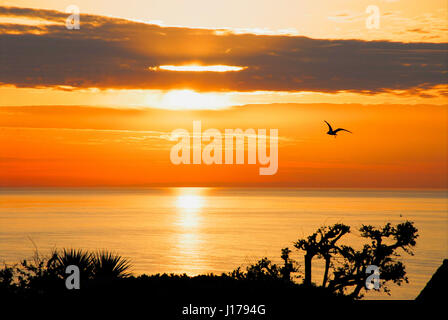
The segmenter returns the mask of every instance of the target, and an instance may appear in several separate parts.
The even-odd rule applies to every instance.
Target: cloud
[[[194,89],[200,91],[252,91],[256,90],[333,92],[348,91],[374,94],[393,90],[426,89],[446,83],[446,55],[447,43],[409,43],[380,41],[313,39],[301,36],[260,35],[235,33],[225,30],[178,27],[166,27],[110,17],[91,15],[81,15],[81,30],[69,30],[64,27],[68,14],[56,11],[22,8],[0,7],[0,17],[48,20],[53,23],[34,25],[0,24],[0,84],[34,88],[47,87],[79,89],[85,88],[116,89]],[[156,68],[162,65],[182,65],[191,63],[210,65],[225,65],[247,67],[239,72],[175,72]]]

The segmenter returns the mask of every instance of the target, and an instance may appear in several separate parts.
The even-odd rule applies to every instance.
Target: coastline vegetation
[[[398,285],[408,282],[405,267],[400,258],[401,253],[413,254],[412,250],[416,243],[418,231],[412,222],[407,221],[396,225],[388,223],[381,227],[364,225],[359,229],[360,235],[365,241],[361,249],[355,249],[350,246],[339,244],[341,239],[352,231],[349,226],[342,224],[321,227],[308,237],[296,241],[293,246],[304,256],[304,269],[299,261],[295,261],[290,256],[292,251],[288,248],[282,248],[281,253],[282,264],[276,264],[266,257],[244,268],[239,267],[230,272],[219,275],[210,274],[194,276],[171,274],[140,275],[136,276],[130,273],[131,261],[117,254],[106,250],[94,252],[78,249],[70,249],[54,250],[49,256],[41,256],[36,252],[32,259],[22,261],[15,265],[5,265],[0,270],[0,298],[6,298],[66,297],[94,296],[98,294],[121,294],[132,295],[150,291],[173,298],[173,294],[214,291],[243,293],[255,296],[283,293],[287,292],[290,297],[325,300],[356,300],[361,299],[366,288],[366,281],[370,274],[366,270],[369,265],[375,265],[381,270],[379,290],[390,294],[389,284],[394,283]],[[66,269],[70,265],[76,265],[80,271],[80,290],[68,290],[65,285]],[[312,259],[323,259],[325,266],[322,283],[313,283]]]

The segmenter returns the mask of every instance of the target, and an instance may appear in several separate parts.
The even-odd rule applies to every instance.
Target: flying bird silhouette
[[[341,131],[345,131],[351,133],[352,133],[352,132],[346,129],[340,128],[339,128],[335,130],[333,130],[331,126],[328,122],[324,120],[324,122],[328,125],[329,129],[330,130],[326,133],[329,135],[332,135],[336,137],[338,132]]]

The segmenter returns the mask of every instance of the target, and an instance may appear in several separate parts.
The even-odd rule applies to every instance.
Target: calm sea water
[[[368,294],[366,298],[414,299],[448,254],[448,203],[446,191],[364,191],[340,190],[262,189],[162,188],[161,189],[0,189],[0,262],[12,263],[32,256],[36,246],[41,254],[47,254],[54,248],[110,249],[132,260],[134,274],[147,273],[185,273],[190,274],[230,272],[237,267],[253,263],[265,256],[279,263],[280,249],[287,246],[293,248],[292,242],[308,235],[320,226],[339,222],[350,225],[354,231],[345,241],[351,245],[360,246],[362,241],[355,229],[364,224],[382,225],[387,222],[397,223],[407,219],[415,222],[420,234],[414,256],[403,255],[410,283],[399,287],[392,285],[392,297],[381,294]],[[316,259],[313,275],[315,281],[321,280],[322,264]],[[303,266],[302,257],[294,252],[293,256]]]

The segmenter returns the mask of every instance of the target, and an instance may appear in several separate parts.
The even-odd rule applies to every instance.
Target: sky
[[[76,104],[180,108],[207,105],[214,108],[251,103],[282,102],[313,103],[325,102],[446,104],[446,49],[448,30],[446,15],[448,8],[445,0],[433,0],[422,3],[414,1],[354,1],[205,1],[128,1],[124,4],[116,1],[45,1],[2,1],[0,10],[2,61],[0,72],[1,105],[45,105]],[[237,72],[179,72],[163,70],[160,66],[185,64],[226,65],[245,68]],[[65,29],[66,7],[75,4],[80,9],[80,30]],[[366,7],[376,5],[380,12],[379,29],[368,29]],[[166,91],[174,89],[208,92],[208,95],[181,95],[177,98]],[[25,42],[32,50],[23,50]]]
[[[237,107],[218,110],[183,110],[112,108],[69,106],[0,107],[0,144],[2,148],[0,160],[0,186],[64,186],[68,187],[85,186],[97,187],[108,186],[234,186],[344,188],[447,188],[447,131],[448,110],[439,106],[423,105],[411,106],[407,105],[285,104],[264,104]],[[170,149],[177,143],[169,138],[173,129],[182,128],[192,134],[194,120],[201,120],[203,131],[214,127],[222,132],[226,129],[241,128],[265,129],[278,128],[278,171],[275,175],[259,176],[260,165],[173,165],[170,161]],[[324,119],[349,129],[354,134],[340,133],[336,139],[326,135],[327,128]]]
[[[447,2],[442,0],[416,1],[400,0],[282,1],[172,1],[0,1],[0,121],[0,186],[130,186],[155,185],[345,187],[386,188],[447,188],[447,34]],[[276,175],[265,177],[257,175],[258,166],[249,165],[233,166],[174,166],[169,162],[170,132],[178,127],[191,130],[192,120],[202,120],[205,128],[279,129],[279,169]],[[66,6],[75,4],[80,10],[80,29],[66,29]],[[379,28],[366,28],[367,7],[374,5],[379,11]],[[326,135],[325,120],[353,131],[334,138]]]

